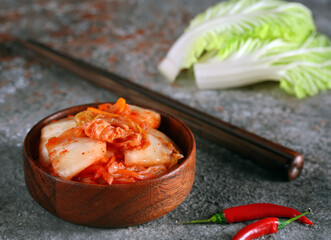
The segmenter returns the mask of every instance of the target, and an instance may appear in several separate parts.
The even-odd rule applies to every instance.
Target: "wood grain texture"
[[[88,104],[67,109],[56,113],[42,120],[33,127],[27,135],[24,142],[24,170],[26,185],[33,198],[43,207],[48,211],[66,221],[78,224],[96,227],[121,227],[132,226],[154,220],[168,213],[177,207],[188,195],[192,187],[194,179],[195,169],[196,147],[194,137],[189,128],[180,120],[164,112],[160,112],[162,117],[160,130],[167,134],[180,147],[184,154],[185,158],[173,169],[166,174],[158,178],[146,180],[130,184],[120,184],[107,186],[99,185],[85,184],[77,182],[64,180],[50,175],[37,164],[41,128],[53,120],[60,119],[86,109],[87,106],[96,106],[96,104]]]
[[[298,177],[303,167],[304,160],[304,156],[300,153],[250,132],[190,107],[159,93],[146,88],[117,75],[56,51],[46,46],[34,41],[28,40],[16,39],[20,44],[25,47],[36,52],[45,58],[83,78],[104,88],[116,95],[123,97],[132,102],[143,105],[147,103],[152,106],[165,112],[168,112],[184,121],[193,131],[199,135],[254,161],[260,165],[278,174],[288,181],[293,180]]]

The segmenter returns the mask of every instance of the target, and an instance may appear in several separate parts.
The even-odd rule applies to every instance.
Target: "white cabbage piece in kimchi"
[[[46,145],[47,150],[49,153],[50,161],[54,171],[55,175],[68,179],[72,178],[90,165],[103,159],[106,154],[107,150],[106,142],[101,141],[92,139],[87,137],[75,136],[74,131],[76,129],[70,129],[65,132],[58,137],[51,138]]]
[[[160,114],[152,110],[147,109],[143,108],[133,105],[129,105],[131,110],[131,113],[135,115],[136,115],[138,121],[144,124],[146,127],[156,129],[160,126],[161,121],[161,117]]]
[[[125,160],[125,164],[128,166],[138,165],[139,166],[151,166],[160,164],[164,164],[168,167],[170,167],[177,163],[179,159],[183,158],[183,155],[180,153],[178,148],[174,142],[168,137],[163,133],[155,129],[149,129],[146,130],[150,144],[148,147],[141,149],[130,149],[124,151]]]
[[[41,134],[39,150],[39,159],[42,166],[45,167],[49,166],[50,162],[49,154],[45,146],[45,145],[51,137],[56,137],[60,135],[67,130],[76,127],[76,125],[75,121],[73,117],[68,117],[70,118],[66,118],[56,121],[52,122],[41,129]]]

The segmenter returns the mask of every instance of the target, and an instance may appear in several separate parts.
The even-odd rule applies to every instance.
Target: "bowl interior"
[[[180,166],[186,158],[192,151],[195,146],[195,141],[192,133],[188,127],[180,120],[169,114],[153,108],[144,106],[141,106],[155,111],[161,114],[161,124],[159,130],[167,135],[171,139],[176,143],[183,152],[184,158],[180,160],[178,165],[176,167]],[[26,138],[24,142],[24,150],[30,159],[33,159],[35,163],[40,167],[37,162],[39,155],[39,147],[40,141],[41,129],[52,121],[61,119],[66,117],[70,115],[74,115],[79,112],[84,110],[88,107],[98,107],[96,106],[103,103],[92,103],[78,106],[71,107],[57,112],[45,118],[39,122],[31,129]]]

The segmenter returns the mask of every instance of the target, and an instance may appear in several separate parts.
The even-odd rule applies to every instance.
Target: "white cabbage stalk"
[[[198,62],[202,54],[206,51],[219,50],[223,43],[235,36],[240,37],[244,36],[257,37],[264,39],[274,39],[279,38],[289,42],[301,42],[308,37],[311,32],[315,30],[314,24],[310,10],[303,5],[298,3],[290,3],[279,0],[232,0],[227,2],[223,2],[208,9],[194,18],[191,22],[185,33],[176,41],[168,52],[166,56],[159,64],[159,69],[170,81],[174,81],[180,70],[190,68],[194,63]]]
[[[312,96],[323,90],[331,89],[331,44],[327,37],[317,33],[313,33],[306,41],[301,44],[289,43],[279,39],[268,41],[264,41],[257,38],[239,39],[235,39],[223,45],[222,49],[212,57],[202,63],[198,63],[194,65],[194,72],[198,88],[205,89],[211,89],[237,87],[268,80],[280,81],[280,87],[289,93],[301,98],[308,96]]]

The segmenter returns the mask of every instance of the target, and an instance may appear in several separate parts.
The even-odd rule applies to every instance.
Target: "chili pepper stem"
[[[307,214],[311,212],[312,210],[313,209],[309,208],[308,211],[305,212],[299,215],[285,221],[279,220],[278,229],[278,230],[282,228],[288,224]]]
[[[194,220],[186,222],[179,222],[179,224],[191,224],[194,223],[192,224],[197,223],[201,223],[212,222],[212,220],[210,219],[204,219],[202,220]]]
[[[208,219],[198,220],[194,220],[186,222],[180,223],[181,224],[199,223],[205,223],[210,222],[222,224],[227,223],[227,218],[226,220],[225,216],[223,212],[219,212],[221,213],[218,213],[214,215],[210,218]]]

